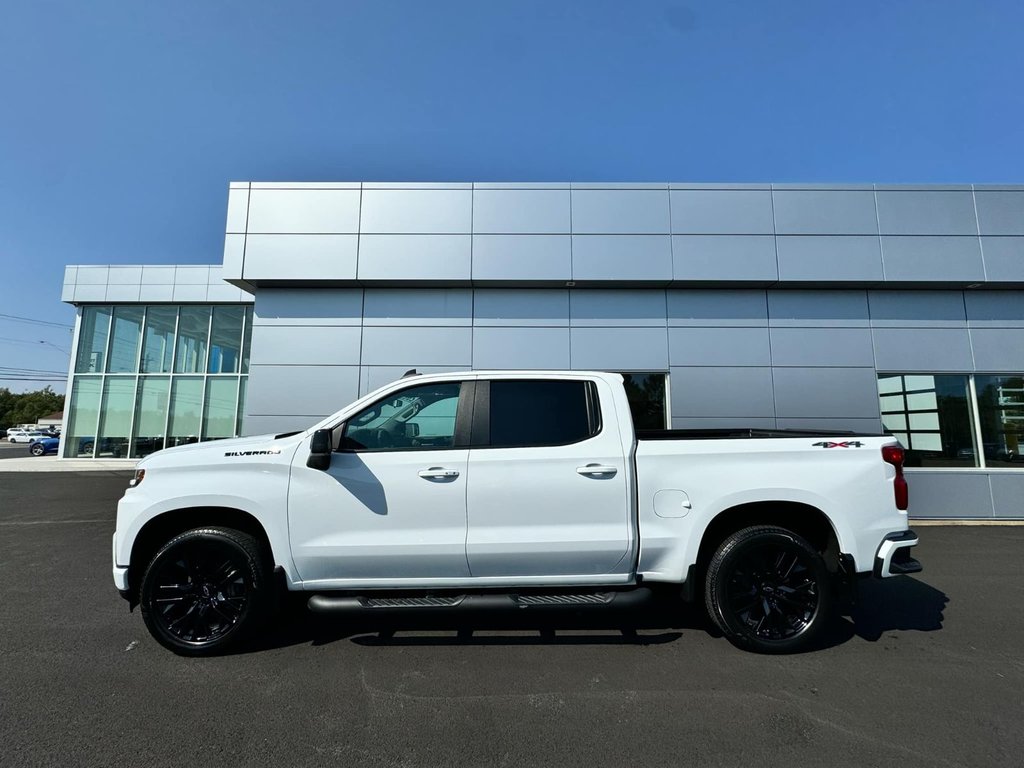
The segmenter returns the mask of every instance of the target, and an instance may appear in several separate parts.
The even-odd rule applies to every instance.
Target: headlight
[[[142,482],[144,478],[146,473],[146,469],[136,469],[133,477],[129,483],[129,487],[136,487]]]

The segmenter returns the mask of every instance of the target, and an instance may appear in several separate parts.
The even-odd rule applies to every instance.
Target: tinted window
[[[503,447],[559,445],[581,441],[596,434],[599,429],[596,398],[589,383],[581,381],[491,381],[490,386],[490,447]]]
[[[460,382],[421,385],[390,394],[352,417],[346,424],[342,440],[342,449],[358,451],[415,450],[449,448],[453,446],[460,389]]]

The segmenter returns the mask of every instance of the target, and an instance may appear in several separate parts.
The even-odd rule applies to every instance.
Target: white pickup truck
[[[909,552],[918,540],[908,526],[903,450],[892,437],[757,430],[635,432],[621,375],[600,372],[476,371],[406,377],[369,394],[304,432],[209,442],[163,450],[142,460],[119,506],[112,550],[115,587],[141,612],[154,639],[178,654],[197,655],[217,652],[256,630],[270,618],[282,589],[306,593],[311,611],[339,614],[500,607],[536,610],[628,605],[649,595],[653,584],[672,585],[681,600],[703,600],[713,621],[735,645],[760,652],[784,652],[809,647],[833,611],[840,586],[859,574],[885,577],[921,570]]]

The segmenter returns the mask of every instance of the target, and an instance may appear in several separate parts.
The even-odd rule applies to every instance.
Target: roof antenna
[[[415,368],[414,369],[410,369],[403,374],[402,378],[419,375]]]

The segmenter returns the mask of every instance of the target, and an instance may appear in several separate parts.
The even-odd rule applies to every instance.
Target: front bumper
[[[112,544],[113,551],[112,554],[112,573],[115,586],[120,592],[124,593],[129,589],[128,582],[128,567],[122,567],[117,564],[117,542],[116,533],[113,535]]]
[[[922,570],[920,562],[910,556],[910,549],[918,544],[918,537],[912,529],[906,531],[888,534],[879,546],[874,560],[873,575],[877,578],[887,578],[893,576],[916,573]]]

